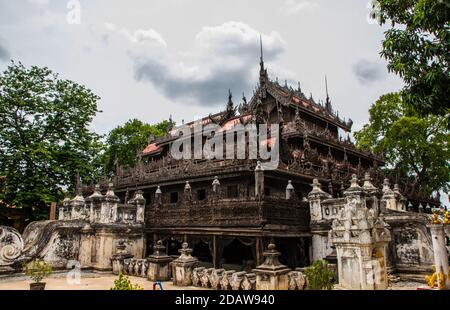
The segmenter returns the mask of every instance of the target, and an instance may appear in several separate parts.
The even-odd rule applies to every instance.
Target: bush
[[[308,282],[308,290],[332,290],[334,285],[334,272],[328,268],[328,262],[322,260],[314,262],[312,266],[305,268],[304,272]]]
[[[27,264],[24,264],[24,268],[25,274],[31,278],[34,282],[35,283],[41,283],[41,281],[52,273],[52,268],[49,264],[42,260],[37,259]]]
[[[130,282],[129,278],[120,273],[118,279],[114,281],[114,287],[110,289],[113,290],[143,290],[143,288],[136,284],[134,285]]]

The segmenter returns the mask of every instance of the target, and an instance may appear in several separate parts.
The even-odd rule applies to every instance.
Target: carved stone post
[[[85,200],[80,191],[79,190],[77,194],[71,202],[71,208],[72,206],[71,215],[71,219],[78,219],[76,220],[84,219],[85,217],[84,213],[85,205]]]
[[[220,281],[222,278],[222,276],[225,271],[224,269],[214,269],[211,274],[210,278],[211,286],[212,289],[216,290],[220,289]]]
[[[450,289],[450,283],[449,262],[447,253],[445,236],[444,225],[440,224],[434,224],[429,226],[431,232],[432,240],[434,255],[436,275],[437,275],[438,287],[441,289]]]
[[[323,200],[332,198],[331,195],[325,192],[321,189],[321,185],[317,179],[314,179],[313,182],[312,186],[312,190],[308,195],[308,200],[310,205],[311,221],[319,221],[323,219],[322,213],[321,202]]]
[[[394,186],[394,195],[396,202],[396,207],[397,211],[401,211],[406,212],[406,198],[401,194],[398,183],[397,185],[396,183]]]
[[[115,194],[114,192],[113,183],[109,183],[108,190],[104,198],[101,209],[101,222],[104,223],[113,223],[117,222],[118,216],[117,211],[120,200]]]
[[[207,268],[209,269],[204,269],[202,275],[200,279],[202,287],[207,288],[211,287],[211,275],[214,270],[214,268]]]
[[[232,275],[230,284],[232,288],[232,290],[242,290],[242,285],[246,272],[237,272]]]
[[[128,273],[128,271],[124,271],[124,260],[133,258],[134,256],[127,252],[126,250],[126,246],[123,241],[120,241],[116,247],[116,253],[112,255],[111,260],[112,264],[113,274],[117,275],[120,273],[124,273],[124,274]]]
[[[261,265],[257,266],[254,272],[256,275],[256,290],[288,290],[288,275],[291,270],[287,267],[281,264],[277,258],[282,254],[276,250],[276,246],[273,244],[269,244],[268,250],[263,253],[265,258],[265,262]]]
[[[139,190],[135,192],[135,197],[128,203],[136,206],[136,223],[141,224],[145,223],[145,210],[146,200],[143,196],[143,192]]]
[[[90,207],[90,223],[94,223],[100,220],[101,204],[104,198],[100,191],[100,186],[96,184],[94,192],[90,197],[89,195]]]
[[[58,218],[58,220],[69,220],[71,219],[70,204],[70,200],[68,197],[64,199],[63,204],[63,205],[59,207]]]
[[[368,209],[363,198],[364,193],[358,184],[356,176],[353,176],[350,188],[344,192],[347,202],[339,217],[333,221],[331,234],[331,240],[336,248],[337,253],[339,280],[339,285],[344,288],[356,290],[382,290],[388,288],[387,271],[386,252],[388,244],[391,239],[388,225],[372,210]]]
[[[389,180],[385,178],[383,185],[382,193],[381,206],[381,210],[379,210],[383,213],[388,209],[393,210],[397,210],[397,203],[394,191],[390,188]]]
[[[255,290],[256,288],[256,275],[253,273],[248,273],[244,275],[244,279],[242,283],[242,289],[245,290]]]
[[[424,213],[424,208],[421,202],[418,207],[418,212],[420,213]]]
[[[87,224],[82,228],[81,233],[80,242],[79,259],[82,270],[83,269],[92,267],[92,251],[94,239],[94,229],[88,224]]]
[[[188,286],[192,284],[191,276],[194,267],[198,264],[198,260],[191,255],[193,250],[188,247],[188,243],[184,242],[181,249],[178,251],[181,253],[180,257],[175,260],[171,263],[173,280],[173,285],[178,286]]]
[[[154,247],[154,253],[147,258],[149,265],[148,269],[147,278],[151,281],[167,281],[170,279],[169,272],[169,264],[173,259],[165,253],[166,248],[160,239]]]
[[[264,170],[262,166],[260,161],[258,161],[257,164],[255,171],[255,197],[263,197],[264,195]]]
[[[321,185],[317,179],[313,179],[312,190],[308,195],[308,199],[310,208],[310,212],[312,233],[312,260],[314,261],[322,259],[327,256],[326,251],[328,240],[328,230],[324,230],[320,228],[320,223],[324,220],[322,212],[322,208],[321,204],[323,200],[332,198],[331,195],[325,192],[321,189]]]
[[[286,200],[288,200],[293,199],[295,194],[295,190],[292,184],[292,181],[290,180],[289,179],[288,184],[286,188]]]
[[[155,194],[155,203],[158,207],[162,205],[162,192],[160,186],[158,186],[156,191]]]
[[[220,187],[221,185],[219,180],[217,176],[216,175],[212,184],[212,189],[213,193],[216,193],[214,194],[219,195],[220,191]]]
[[[192,199],[192,189],[188,181],[187,180],[184,190],[184,199],[188,201],[191,201]]]
[[[366,173],[364,179],[363,189],[365,193],[366,197],[368,197],[368,203],[369,205],[367,207],[373,210],[376,215],[380,214],[379,206],[379,190],[372,183],[372,181],[369,173]]]

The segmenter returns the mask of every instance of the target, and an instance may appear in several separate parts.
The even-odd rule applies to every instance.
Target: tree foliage
[[[449,71],[450,49],[450,2],[446,0],[378,0],[373,2],[373,17],[377,19],[381,25],[389,24],[392,26],[385,33],[381,55],[389,62],[388,69],[402,77],[406,85],[401,93],[405,102],[414,107],[422,115],[434,114],[439,115],[446,115],[449,110],[450,76]]]
[[[73,188],[77,171],[85,182],[96,178],[101,167],[100,161],[97,165],[96,159],[101,151],[99,136],[89,130],[89,126],[97,112],[97,102],[99,98],[88,89],[71,81],[61,79],[48,68],[31,67],[27,68],[20,63],[12,63],[0,76],[0,176],[5,177],[0,199],[7,204],[32,209],[36,218],[47,213],[47,206],[50,202],[62,200],[62,189]]]
[[[118,126],[110,132],[106,140],[107,148],[104,157],[105,169],[107,174],[110,175],[114,173],[115,166],[118,165],[125,167],[135,167],[137,160],[137,154],[143,150],[148,144],[149,136],[159,137],[165,134],[169,125],[168,120],[155,125],[146,124],[141,121],[136,119],[130,120],[122,126]]]
[[[324,260],[319,260],[314,262],[312,266],[305,268],[304,272],[307,279],[308,287],[306,287],[310,290],[332,290],[334,286],[334,272],[328,268],[328,262]]]
[[[121,273],[119,273],[119,278],[115,280],[114,281],[114,287],[110,289],[113,290],[142,290],[144,289],[137,284],[132,284],[128,277],[125,276]]]
[[[382,96],[370,109],[370,119],[369,124],[365,125],[361,131],[355,133],[358,148],[376,153],[384,153],[388,171],[392,171],[403,179],[409,180],[412,185],[408,194],[419,192],[426,195],[441,189],[448,190],[450,179],[450,167],[449,163],[450,153],[449,145],[450,139],[447,128],[448,116],[438,116],[430,115],[422,118],[416,111],[403,101],[399,93],[393,93]]]
[[[36,260],[31,261],[33,262],[28,263],[23,266],[25,274],[31,278],[34,282],[35,283],[41,283],[44,278],[52,274],[53,271],[52,266],[43,260],[38,259]]]

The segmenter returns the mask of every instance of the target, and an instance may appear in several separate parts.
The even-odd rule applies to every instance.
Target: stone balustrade
[[[190,255],[190,250],[186,242],[180,252],[182,253],[179,258],[171,263],[173,268],[179,268],[174,273],[173,281],[178,286],[190,286],[206,288],[210,288],[216,290],[251,290],[264,289],[271,285],[275,289],[304,290],[307,284],[306,278],[301,271],[292,271],[278,262],[278,257],[280,253],[276,251],[275,245],[271,244],[265,253],[266,259],[265,263],[258,267],[251,273],[229,270],[200,267],[195,267],[197,260]],[[126,275],[146,278],[155,280],[159,277],[154,275],[158,269],[150,267],[152,262],[151,257],[158,258],[163,258],[164,264],[168,265],[167,257],[161,251],[162,246],[160,241],[157,242],[155,253],[147,259],[138,259],[130,257],[124,258],[127,254],[120,251],[113,259],[113,266],[119,266],[113,269],[117,275],[119,271]],[[163,273],[166,275],[163,280],[168,280],[167,273]]]
[[[77,220],[83,220],[91,223],[110,224],[127,224],[125,225],[139,224],[144,225],[144,218],[146,201],[141,191],[137,191],[134,198],[129,201],[125,204],[120,204],[120,199],[115,195],[112,182],[110,183],[106,194],[102,195],[99,184],[96,186],[93,194],[86,198],[82,196],[81,189],[79,189],[76,196],[71,201],[68,197],[64,200],[63,205],[59,207],[59,214],[58,218],[60,221]]]

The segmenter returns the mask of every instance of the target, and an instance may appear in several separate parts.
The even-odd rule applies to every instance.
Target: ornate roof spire
[[[247,100],[244,91],[242,95],[243,96],[242,99],[244,104],[247,104]]]
[[[233,110],[234,106],[234,104],[232,100],[232,93],[230,89],[229,88],[229,93],[227,107],[227,111],[229,111]]]
[[[327,77],[325,74],[325,78],[326,94],[326,100],[325,107],[327,111],[331,114],[333,113],[332,108],[331,101],[329,96],[328,87]]]
[[[267,69],[265,69],[264,62],[263,48],[262,39],[262,35],[260,35],[260,85],[262,86],[266,85],[265,84],[268,80]]]
[[[261,71],[264,71],[264,65],[263,48],[262,39],[262,35],[260,35],[260,63]]]

